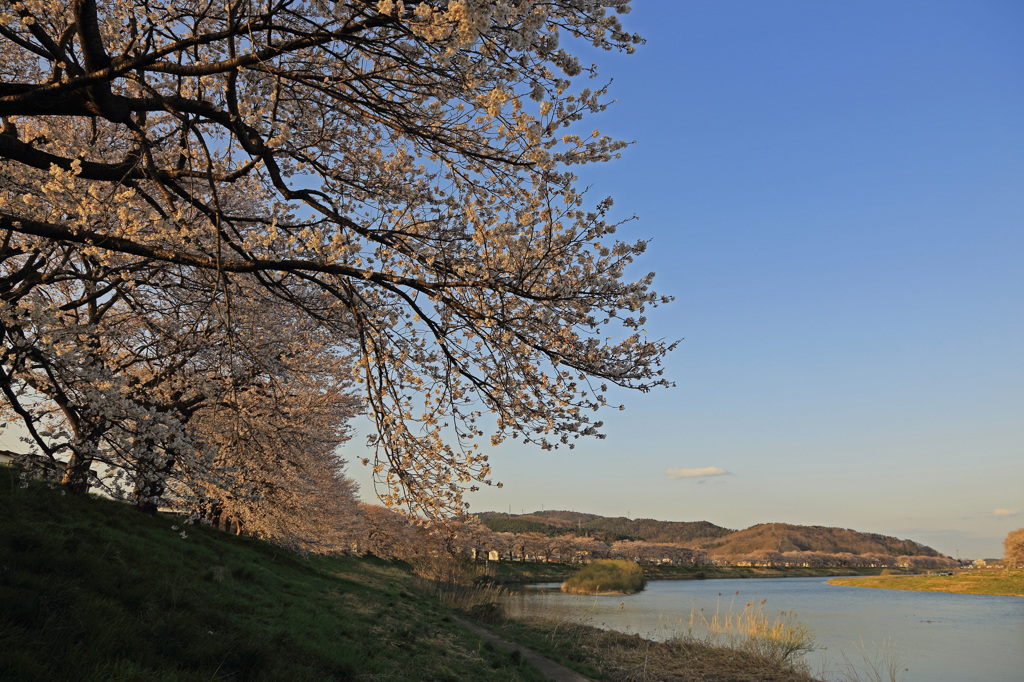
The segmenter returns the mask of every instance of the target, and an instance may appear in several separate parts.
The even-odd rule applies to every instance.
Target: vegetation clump
[[[765,600],[748,602],[740,612],[733,609],[738,590],[734,596],[727,613],[718,608],[711,614],[705,614],[703,610],[691,609],[688,631],[682,639],[712,647],[723,647],[746,652],[761,659],[772,661],[779,665],[792,664],[804,653],[814,649],[814,634],[809,628],[800,622],[792,611],[785,612],[770,620],[764,613]]]
[[[646,583],[642,568],[634,562],[623,560],[594,560],[561,584],[561,591],[577,594],[630,594],[642,590]]]

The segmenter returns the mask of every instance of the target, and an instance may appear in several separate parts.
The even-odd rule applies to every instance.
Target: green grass
[[[949,576],[879,576],[873,577],[839,578],[828,580],[829,584],[837,585],[905,590],[1024,597],[1024,570],[989,570],[960,573]]]
[[[355,679],[420,680],[543,680],[538,671],[455,624],[442,604],[416,589],[408,566],[347,557],[300,557],[262,541],[228,535],[209,528],[187,526],[171,516],[148,517],[117,501],[70,496],[36,482],[22,489],[13,469],[0,468],[0,680],[335,680]]]
[[[578,594],[620,593],[629,594],[642,590],[645,585],[645,581],[643,571],[640,566],[632,562],[623,560],[596,560],[585,565],[576,573],[563,582],[561,587],[562,591]]]

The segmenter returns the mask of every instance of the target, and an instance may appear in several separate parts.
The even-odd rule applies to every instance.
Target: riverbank
[[[646,580],[754,579],[761,578],[857,576],[878,575],[882,569],[873,568],[813,567],[763,567],[741,566],[699,566],[645,565],[643,571]],[[480,567],[479,582],[505,586],[558,582],[563,582],[580,567],[567,564],[547,562],[493,561]]]
[[[960,573],[948,576],[932,575],[859,577],[834,578],[827,582],[831,585],[900,590],[923,591],[931,592],[1024,597],[1024,570],[987,570]]]
[[[800,666],[799,660],[788,663],[732,647],[714,646],[695,640],[678,639],[657,641],[576,622],[513,619],[490,627],[502,636],[523,644],[548,657],[595,679],[625,682],[648,680],[693,682],[822,682]]]
[[[701,566],[693,567],[664,565],[666,566],[644,566],[645,577],[649,580],[728,579],[789,578],[844,576],[863,576],[878,575],[884,569],[874,568],[829,567],[771,567],[749,566]]]
[[[0,679],[75,679],[79,680],[148,679],[170,682],[221,679],[336,679],[541,681],[547,679],[520,651],[508,651],[460,625],[450,605],[422,590],[422,583],[404,563],[352,557],[301,557],[261,541],[188,525],[169,515],[148,516],[112,500],[62,494],[62,489],[33,481],[23,488],[12,470],[0,466],[0,557],[0,642]],[[565,662],[595,679],[693,679],[674,676],[670,666],[701,659],[706,680],[768,680],[806,682],[773,663],[695,644],[676,651],[646,640],[562,623],[518,622],[501,614],[501,589],[471,590],[478,602],[462,613],[486,620],[506,638]]]

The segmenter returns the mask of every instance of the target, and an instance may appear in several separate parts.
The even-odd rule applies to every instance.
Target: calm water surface
[[[905,670],[902,679],[906,682],[1024,682],[1024,598],[935,593],[829,586],[826,578],[790,578],[782,579],[678,581],[653,581],[641,593],[625,596],[577,597],[550,590],[558,584],[536,586],[523,597],[524,610],[561,613],[599,626],[661,640],[687,631],[692,607],[711,615],[715,610],[740,612],[748,602],[766,600],[763,611],[770,621],[778,613],[793,610],[801,622],[814,630],[817,649],[805,658],[815,673],[836,669],[846,654],[852,662],[860,662],[862,645],[872,657],[879,653],[883,641],[892,640]]]

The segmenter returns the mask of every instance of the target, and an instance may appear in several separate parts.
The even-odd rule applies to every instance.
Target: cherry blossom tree
[[[225,497],[249,510],[254,499],[277,499],[275,519],[287,519],[289,507],[279,497],[286,483],[297,484],[292,493],[308,501],[311,479],[342,493],[347,487],[333,478],[340,464],[332,450],[346,438],[344,425],[358,407],[346,392],[350,361],[333,349],[331,336],[259,289],[247,291],[235,285],[195,279],[182,283],[146,266],[120,271],[127,278],[100,286],[110,268],[73,249],[58,261],[35,253],[35,278],[21,275],[21,286],[10,289],[2,321],[8,343],[1,365],[7,412],[23,417],[31,442],[55,468],[64,454],[64,482],[77,493],[94,484],[130,498],[141,507],[155,512],[172,476],[185,480],[192,492],[234,489],[207,507],[222,510]],[[308,523],[331,505],[322,496],[302,514],[292,507],[291,519]],[[230,290],[240,302],[230,308],[224,304]],[[248,526],[267,537],[281,534]],[[102,479],[92,467],[101,464]]]
[[[0,361],[0,385],[6,398],[5,411],[22,419],[32,445],[54,464],[62,456],[67,460],[63,480],[74,493],[87,490],[93,463],[101,462],[119,474],[131,469],[136,498],[146,498],[162,477],[156,474],[195,445],[183,436],[182,426],[196,406],[211,394],[195,381],[209,383],[212,377],[195,370],[209,350],[209,329],[183,323],[180,291],[161,290],[158,273],[147,272],[144,264],[117,270],[117,285],[105,280],[111,268],[74,249],[57,244],[53,250],[37,249],[26,257],[6,250],[4,264],[11,267],[4,281],[7,293],[0,314],[5,343]]]
[[[583,118],[604,108],[605,90],[587,85],[594,75],[563,44],[631,52],[639,37],[624,32],[616,16],[629,10],[629,0],[425,0],[421,2],[296,0],[201,2],[194,0],[20,0],[0,12],[0,285],[6,407],[29,429],[35,448],[53,448],[39,428],[70,429],[71,484],[78,485],[102,437],[124,449],[132,439],[111,424],[140,424],[136,449],[161,453],[149,464],[157,479],[197,457],[194,443],[182,437],[181,410],[162,410],[131,394],[175,378],[158,370],[132,378],[112,346],[150,343],[113,323],[126,291],[159,281],[173,291],[199,280],[230,318],[232,288],[257,289],[325,330],[356,359],[349,370],[376,425],[372,463],[382,501],[433,516],[463,510],[462,490],[490,480],[490,466],[478,443],[489,431],[494,444],[512,436],[548,449],[601,431],[591,412],[606,406],[608,385],[644,390],[665,384],[659,364],[672,345],[645,337],[645,310],[665,300],[651,290],[652,275],[631,282],[623,273],[646,244],[614,241],[609,199],[591,202],[579,185],[573,166],[613,159],[624,144],[584,127]],[[99,314],[81,321],[76,349],[60,333],[69,306]],[[82,368],[78,392],[47,391],[40,376],[72,374]],[[126,402],[124,415],[106,415],[107,390]],[[44,417],[29,408],[38,399],[49,405]]]
[[[1024,564],[1024,528],[1010,532],[1004,540],[1005,558],[1005,563],[1006,567],[1011,568],[1017,567]]]
[[[521,550],[522,561],[548,561],[551,551],[551,538],[535,532],[522,533],[518,537],[518,544]]]
[[[436,553],[441,551],[441,541],[422,524],[412,523],[408,517],[379,505],[362,504],[361,508],[364,527],[362,537],[358,542],[358,550],[362,553],[370,553],[378,557],[388,559],[395,558],[407,561],[417,560],[432,551]]]
[[[591,537],[581,537],[577,539],[577,550],[581,560],[590,560],[602,558],[607,558],[610,548],[607,544]]]
[[[247,372],[244,382],[235,378],[229,390],[219,392],[193,413],[186,430],[212,455],[206,460],[189,460],[170,474],[174,506],[217,524],[230,519],[234,528],[306,551],[345,551],[362,531],[355,484],[343,475],[344,461],[337,456],[335,448],[349,438],[348,421],[360,406],[343,379],[351,360],[331,352],[330,339],[317,337],[322,329],[301,326],[302,318],[281,329],[288,310],[273,311],[273,300],[261,306],[247,305],[236,312],[236,325],[249,333],[233,336],[232,361]],[[247,311],[253,319],[241,319],[240,311]]]
[[[517,538],[514,533],[500,532],[496,532],[492,534],[492,543],[493,549],[497,551],[501,560],[511,561],[515,559],[518,549]]]

